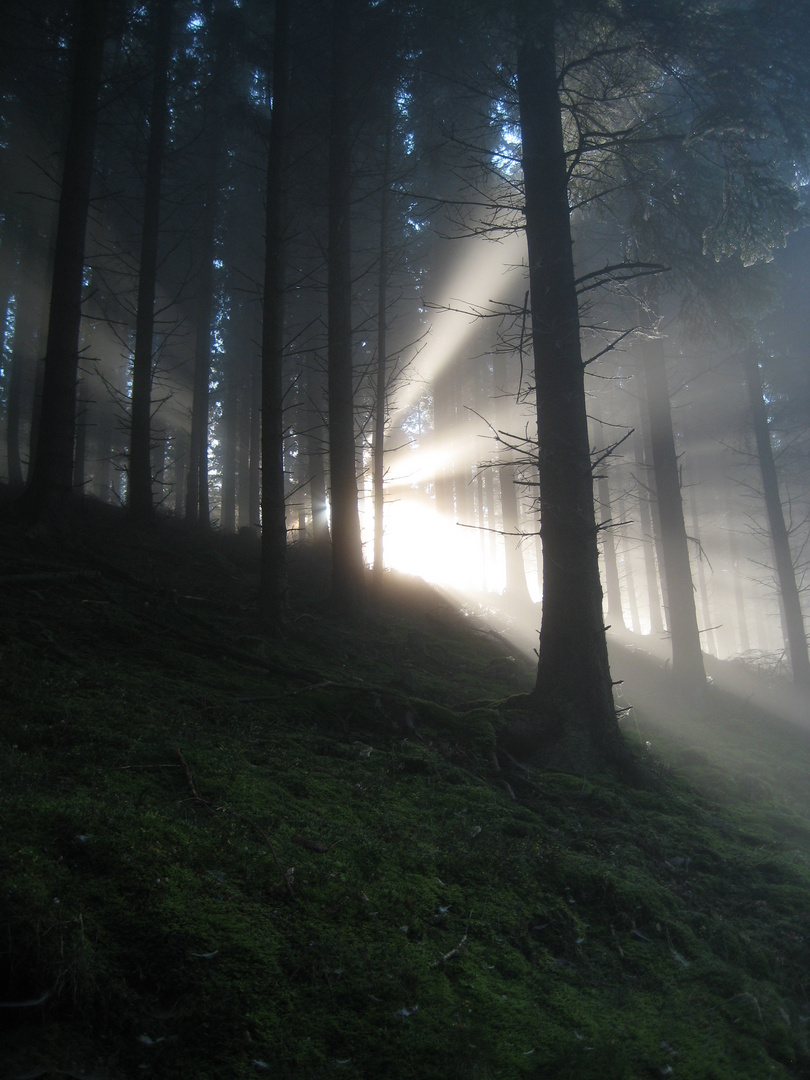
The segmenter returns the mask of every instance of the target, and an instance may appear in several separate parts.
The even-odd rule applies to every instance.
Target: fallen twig
[[[469,927],[472,916],[472,911],[470,911],[464,933],[457,946],[452,949],[447,953],[434,962],[431,966],[435,968],[440,966],[459,954],[466,946],[468,942],[468,935]],[[486,912],[486,904],[484,910]]]
[[[468,939],[466,931],[458,944],[458,945],[432,964],[431,967],[439,967],[460,953],[466,946]]]

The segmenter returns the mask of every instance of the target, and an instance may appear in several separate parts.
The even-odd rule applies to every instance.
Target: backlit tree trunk
[[[283,365],[285,304],[284,287],[285,168],[288,85],[288,47],[289,27],[287,0],[277,0],[275,12],[273,66],[273,92],[271,126],[268,149],[263,326],[262,335],[262,536],[259,606],[262,617],[276,625],[284,616],[287,588],[286,552],[287,542],[284,467],[283,390]]]
[[[518,55],[518,82],[538,425],[541,526],[543,546],[543,605],[535,698],[538,710],[563,723],[562,737],[569,740],[578,769],[612,758],[620,745],[604,627],[590,452],[571,237],[566,164],[557,81],[553,14],[539,17],[536,36],[526,38]]]
[[[705,685],[705,673],[699,633],[684,514],[662,339],[653,337],[646,345],[644,351],[644,378],[649,418],[649,426],[663,557],[663,568],[666,585],[667,623],[671,641],[673,675],[690,697],[699,699]]]
[[[351,201],[351,134],[349,116],[348,84],[351,0],[334,0],[332,12],[332,63],[329,150],[328,245],[328,419],[329,430],[332,561],[332,603],[339,612],[350,615],[361,610],[364,603],[364,571],[355,467],[354,406],[353,386],[350,217]]]
[[[602,549],[605,572],[605,587],[608,619],[611,626],[622,630],[626,629],[624,618],[618,564],[612,520],[611,496],[607,476],[603,475],[598,478],[597,490],[600,507],[600,525]]]
[[[22,498],[24,511],[36,520],[52,510],[58,513],[64,509],[72,491],[77,379],[86,229],[89,207],[97,118],[98,98],[102,72],[107,0],[83,0],[78,6],[77,43],[56,235],[48,333],[37,445],[28,484]]]
[[[206,165],[208,171],[205,200],[200,223],[201,235],[195,323],[195,345],[189,463],[186,484],[185,516],[188,521],[207,529],[209,524],[209,483],[208,479],[209,415],[209,384],[211,365],[213,298],[214,279],[213,262],[215,254],[217,194],[216,167],[220,140],[212,133]]]
[[[779,489],[779,485],[771,440],[759,366],[753,351],[744,357],[745,375],[758,458],[763,484],[763,492],[782,606],[783,619],[794,684],[804,690],[810,690],[810,660],[800,598]]]
[[[641,433],[637,430],[634,434],[634,446],[635,466],[638,472],[637,481],[639,489],[637,502],[644,564],[650,626],[651,635],[661,635],[664,629],[659,594],[659,581],[656,560],[656,547],[651,506],[652,502],[650,487],[653,481],[644,459],[643,443]]]
[[[391,148],[394,120],[394,97],[393,86],[386,89],[388,95],[385,124],[381,200],[378,291],[377,296],[378,350],[374,410],[373,445],[372,449],[373,461],[374,548],[373,571],[376,587],[381,583],[384,566],[384,450],[387,403],[386,396],[387,330],[388,244],[388,225],[390,197]]]

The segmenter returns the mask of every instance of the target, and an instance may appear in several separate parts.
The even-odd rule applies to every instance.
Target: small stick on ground
[[[470,912],[464,934],[457,945],[447,953],[437,960],[430,966],[435,968],[443,965],[451,959],[461,953],[468,943],[468,934],[470,921],[472,916],[472,912]]]

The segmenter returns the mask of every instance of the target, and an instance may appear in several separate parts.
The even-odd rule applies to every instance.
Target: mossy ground
[[[808,734],[719,697],[697,728],[662,727],[651,713],[624,722],[626,738],[647,761],[649,783],[633,788],[612,778],[494,767],[499,700],[531,687],[531,671],[471,617],[459,616],[431,590],[390,579],[387,595],[357,628],[334,622],[320,605],[319,569],[304,549],[293,553],[293,610],[284,638],[267,635],[254,615],[257,551],[248,538],[195,539],[167,522],[152,536],[131,535],[114,514],[57,540],[26,537],[12,522],[2,526],[2,743],[0,761],[0,1076],[147,1077],[228,1080],[244,1077],[565,1078],[612,1080],[661,1076],[711,1080],[808,1076],[810,827]]]

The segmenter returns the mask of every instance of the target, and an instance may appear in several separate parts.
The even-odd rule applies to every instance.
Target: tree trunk
[[[381,584],[384,565],[384,458],[387,403],[386,396],[387,329],[388,243],[388,226],[390,199],[391,148],[394,123],[394,90],[391,86],[386,89],[387,96],[384,140],[380,224],[378,289],[377,296],[377,325],[378,331],[376,385],[375,389],[373,443],[372,448],[373,472],[374,540],[373,567],[374,583],[377,588]]]
[[[9,361],[6,409],[6,439],[9,486],[12,496],[19,496],[24,488],[24,476],[22,464],[21,440],[24,388],[26,368],[33,372],[36,361],[34,354],[35,330],[31,314],[33,303],[33,290],[28,283],[28,277],[20,267],[16,291],[14,332],[11,342]]]
[[[327,439],[324,423],[323,394],[319,373],[308,367],[305,373],[305,406],[303,427],[304,443],[311,512],[312,543],[325,555],[330,543],[325,462]]]
[[[610,625],[621,630],[627,630],[624,618],[617,557],[613,531],[610,489],[607,477],[601,474],[597,483],[598,501],[600,505],[600,527],[603,559],[605,571],[605,589],[607,601],[607,614]]]
[[[149,523],[153,513],[151,454],[151,399],[153,363],[154,306],[157,274],[160,220],[161,183],[164,153],[171,44],[172,0],[154,0],[152,7],[152,26],[155,67],[150,108],[139,271],[135,344],[133,360],[128,498],[128,510],[134,521],[140,524]]]
[[[727,637],[729,653],[739,652],[746,653],[750,651],[751,647],[740,563],[739,542],[737,532],[737,520],[732,513],[729,497],[727,480],[723,485],[723,518],[728,539],[729,557],[729,574],[731,575],[736,617],[733,624],[736,630],[735,638]]]
[[[659,577],[656,559],[656,546],[651,505],[652,501],[650,487],[653,481],[644,458],[643,441],[640,432],[636,431],[634,435],[634,444],[635,464],[639,474],[637,481],[640,488],[637,501],[644,563],[650,626],[650,635],[660,635],[665,631],[662,617],[659,590]]]
[[[570,225],[566,163],[557,80],[553,15],[540,16],[537,36],[527,38],[519,52],[517,69],[525,194],[539,452],[538,456],[543,554],[543,605],[535,699],[537,710],[557,722],[571,766],[585,769],[614,758],[620,746],[603,618],[589,438]]]
[[[232,331],[239,325],[240,311],[235,301],[231,314],[231,332],[224,376],[225,385],[222,406],[221,429],[221,468],[220,515],[219,526],[221,531],[231,533],[236,531],[239,416],[240,377],[243,369],[242,355],[243,343]]]
[[[283,363],[285,306],[284,283],[285,174],[288,85],[288,55],[289,21],[287,0],[277,0],[275,7],[271,128],[268,147],[263,325],[262,334],[262,535],[259,606],[262,617],[276,626],[283,620],[287,590],[286,552],[287,541],[284,465],[283,388]]]
[[[772,448],[759,366],[752,350],[744,358],[745,375],[758,457],[763,485],[763,492],[783,613],[783,619],[794,683],[803,690],[810,691],[810,659],[800,598],[779,489],[778,477]]]
[[[689,697],[697,701],[702,697],[706,680],[698,626],[674,435],[663,347],[660,337],[649,340],[644,351],[644,371],[653,466],[660,524],[668,614],[667,622],[671,641],[673,675]]]
[[[209,442],[209,385],[211,361],[211,329],[213,306],[213,265],[215,247],[217,187],[216,183],[217,139],[212,135],[207,164],[208,174],[205,201],[200,225],[201,233],[200,268],[197,286],[198,292],[196,304],[195,343],[191,426],[185,514],[187,520],[205,529],[209,526],[208,446]]]
[[[515,464],[512,459],[514,452],[503,444],[499,444],[499,452],[502,462],[498,468],[505,562],[505,593],[510,602],[524,608],[532,604],[526,576],[521,535],[517,535],[520,530],[520,512],[517,488]],[[506,399],[509,391],[506,357],[502,353],[492,356],[492,392],[494,397]],[[507,424],[497,424],[501,428]]]
[[[689,506],[691,522],[691,539],[698,551],[698,587],[700,599],[700,609],[701,619],[703,623],[702,636],[705,646],[704,651],[714,656],[718,655],[710,604],[708,580],[706,573],[706,564],[707,560],[701,540],[701,525],[698,513],[696,494],[696,483],[692,482],[689,486]]]
[[[99,91],[102,73],[107,0],[82,0],[78,7],[77,44],[56,236],[48,331],[38,439],[33,466],[22,501],[25,514],[39,520],[52,511],[58,515],[65,510],[72,491],[77,379],[86,230],[91,189]]]
[[[631,553],[628,549],[627,541],[625,539],[624,548],[624,587],[627,598],[630,615],[630,624],[633,634],[641,635],[641,628],[636,591],[633,560]],[[625,499],[621,497],[617,503],[619,520],[624,522],[628,521]],[[616,546],[618,551],[618,543]]]
[[[353,380],[350,213],[351,205],[351,136],[349,116],[348,81],[351,0],[334,0],[332,11],[332,58],[329,151],[328,234],[328,423],[329,427],[332,561],[332,603],[338,611],[349,616],[359,613],[364,605],[364,571],[355,467],[354,408]]]
[[[88,414],[89,400],[82,397],[82,389],[86,389],[86,383],[80,378],[77,383],[77,408],[73,474],[73,487],[83,493],[85,477],[87,442]]]

